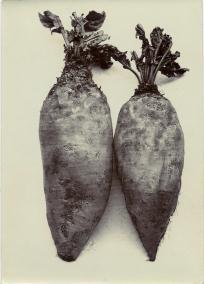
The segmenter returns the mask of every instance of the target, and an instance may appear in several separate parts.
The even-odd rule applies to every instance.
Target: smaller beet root
[[[121,180],[127,208],[144,247],[151,261],[155,260],[158,246],[165,233],[170,217],[175,210],[180,189],[184,155],[184,145],[183,134],[177,118],[176,112],[170,102],[162,96],[145,94],[133,96],[121,109],[118,120],[114,140],[115,150],[117,158],[118,170]]]
[[[169,101],[161,95],[155,83],[156,76],[159,71],[164,75],[168,77],[179,77],[189,70],[181,67],[175,60],[180,56],[179,52],[171,53],[172,40],[170,36],[163,33],[163,29],[158,27],[153,30],[150,36],[151,42],[146,38],[144,28],[140,25],[136,25],[136,35],[142,42],[142,53],[139,57],[135,51],[132,52],[132,59],[135,63],[137,70],[132,69],[130,61],[126,57],[125,53],[120,54],[115,50],[115,60],[119,61],[125,69],[130,70],[138,79],[139,85],[135,92],[134,96],[127,102],[122,107],[119,114],[114,139],[114,145],[118,171],[121,181],[127,209],[129,213],[150,261],[155,261],[158,248],[161,240],[165,233],[171,217],[176,208],[181,185],[181,178],[184,160],[184,139],[183,132],[178,119],[176,111]]]

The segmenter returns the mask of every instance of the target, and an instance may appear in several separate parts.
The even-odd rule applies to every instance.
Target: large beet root
[[[108,37],[101,32],[91,33],[86,34],[84,24],[88,22],[83,16],[79,17],[73,12],[72,26],[75,28],[70,32],[65,31],[58,16],[47,11],[39,18],[45,27],[54,28],[53,32],[62,33],[66,46],[65,66],[61,76],[49,93],[42,106],[40,118],[40,138],[44,175],[44,187],[46,202],[48,223],[57,249],[58,256],[65,261],[72,261],[77,258],[104,212],[110,192],[112,175],[112,148],[113,140],[112,125],[109,107],[105,96],[93,81],[89,65],[93,63],[97,63],[105,67],[110,67],[111,63],[104,51],[102,46],[97,47],[99,43]],[[100,25],[92,21],[91,26],[98,25],[93,30],[97,30],[104,20],[105,13],[101,14],[92,11],[91,16],[100,17]]]
[[[44,173],[44,186],[46,198],[47,210],[47,216],[52,235],[56,245],[59,256],[65,260],[70,261],[76,259],[89,237],[92,231],[100,219],[104,211],[109,195],[111,185],[112,171],[112,128],[110,112],[105,96],[94,83],[91,78],[91,74],[85,66],[78,65],[74,62],[66,67],[58,83],[54,87],[44,102],[41,112],[40,123],[40,137],[42,153]]]
[[[131,98],[122,108],[119,115],[117,125],[115,136],[115,148],[119,175],[121,179],[127,207],[133,222],[137,230],[144,247],[148,254],[150,260],[155,260],[155,258],[158,246],[165,232],[171,216],[175,210],[180,189],[184,157],[184,140],[182,130],[178,120],[177,115],[173,107],[169,101],[160,95],[148,94],[138,95]]]

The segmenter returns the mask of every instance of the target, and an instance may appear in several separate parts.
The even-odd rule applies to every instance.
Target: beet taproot
[[[44,15],[40,14],[40,20],[45,27],[50,28],[52,32],[62,33],[65,41],[65,66],[62,73],[46,98],[41,109],[39,130],[44,176],[44,190],[46,199],[47,219],[56,248],[58,256],[65,261],[73,261],[77,258],[103,214],[108,200],[111,186],[112,174],[113,138],[111,116],[106,97],[98,86],[93,82],[90,65],[94,63],[98,64],[104,68],[108,68],[112,64],[101,43],[109,37],[101,31],[97,31],[105,19],[105,13],[99,14],[92,10],[85,19],[83,15],[79,17],[73,12],[72,23],[73,30],[69,31],[65,30],[58,16],[46,10]]]
[[[139,57],[136,52],[132,52],[132,58],[135,62],[138,71],[132,69],[130,62],[121,60],[123,67],[133,72],[136,76],[139,82],[138,90],[137,88],[133,97],[126,103],[122,107],[119,114],[114,139],[114,146],[118,173],[122,184],[122,188],[125,198],[127,208],[142,243],[148,255],[150,262],[155,260],[158,247],[166,231],[171,216],[175,211],[180,190],[181,184],[181,178],[184,161],[184,135],[175,110],[171,103],[159,92],[155,83],[155,79],[158,71],[169,77],[176,77],[185,73],[188,69],[182,68],[175,61],[180,54],[177,52],[173,55],[170,50],[172,43],[171,39],[168,35],[163,34],[163,30],[157,27],[151,32],[151,45],[149,42],[141,25],[136,25],[136,34],[142,41],[142,55]]]

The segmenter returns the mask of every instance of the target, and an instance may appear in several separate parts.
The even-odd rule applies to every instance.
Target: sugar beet
[[[145,93],[141,95],[136,95],[129,100],[122,108],[119,115],[117,125],[115,136],[115,148],[119,175],[121,179],[126,202],[127,209],[138,232],[143,245],[147,252],[150,260],[155,259],[158,246],[166,230],[170,217],[175,210],[180,189],[184,157],[184,142],[183,133],[175,111],[173,107],[169,101],[160,95]]]
[[[158,27],[154,29],[150,35],[151,40],[150,44],[141,25],[136,25],[136,35],[142,42],[142,53],[139,57],[135,51],[132,52],[132,60],[134,60],[137,70],[132,69],[130,62],[127,58],[122,57],[118,59],[125,69],[129,70],[137,77],[139,84],[134,95],[128,102],[123,105],[119,114],[114,139],[114,143],[118,173],[121,180],[127,208],[144,247],[147,252],[150,261],[154,261],[156,257],[157,249],[161,240],[164,235],[170,219],[176,208],[179,193],[181,185],[181,178],[184,160],[184,137],[175,109],[168,100],[161,95],[155,83],[155,79],[158,71],[169,77],[178,77],[185,73],[188,69],[182,68],[175,60],[180,56],[180,52],[171,53],[172,40],[168,35],[163,34],[163,30]]]
[[[100,14],[92,11],[88,14],[88,20],[82,16],[78,17],[73,13],[72,25],[74,29],[70,33],[64,29],[58,16],[47,11],[39,18],[45,27],[55,28],[51,31],[62,33],[65,40],[65,66],[61,76],[51,90],[44,102],[41,110],[39,130],[44,174],[44,187],[46,202],[48,223],[57,249],[58,256],[65,261],[72,261],[77,258],[104,212],[110,192],[112,175],[112,145],[113,141],[112,126],[110,111],[106,98],[101,90],[93,81],[89,64],[96,63],[107,69],[111,64],[110,58],[107,58],[102,45],[97,45],[108,37],[101,32],[95,32],[104,21],[105,13]]]

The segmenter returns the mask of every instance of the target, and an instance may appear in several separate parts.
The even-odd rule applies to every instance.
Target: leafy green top
[[[90,64],[94,63],[99,65],[103,68],[109,68],[112,64],[111,58],[121,63],[124,69],[128,69],[137,77],[139,84],[139,89],[141,92],[149,90],[157,91],[157,87],[155,83],[156,76],[159,71],[167,77],[179,77],[190,69],[180,67],[176,60],[181,54],[177,51],[174,53],[171,52],[172,40],[170,36],[166,34],[163,34],[163,29],[156,27],[153,30],[150,35],[150,42],[146,37],[143,27],[139,24],[135,27],[137,37],[142,41],[142,51],[140,56],[137,55],[136,51],[132,51],[131,61],[135,61],[136,71],[132,68],[130,60],[126,56],[126,52],[122,52],[112,45],[100,44],[110,38],[109,36],[99,29],[100,29],[104,22],[106,16],[105,12],[99,13],[94,11],[90,11],[87,16],[81,15],[82,16],[77,16],[76,12],[72,13],[71,21],[72,29],[69,31],[65,29],[59,17],[49,11],[45,11],[42,16],[39,12],[39,18],[44,27],[51,29],[51,33],[61,33],[64,39],[66,56],[64,60],[68,61],[72,58],[79,60],[86,64]]]
[[[163,29],[158,27],[154,28],[150,35],[150,41],[146,38],[144,28],[139,24],[135,27],[136,33],[136,39],[138,36],[142,43],[142,52],[140,56],[137,55],[136,51],[134,51],[130,54],[132,55],[131,60],[135,62],[136,68],[138,70],[134,70],[131,66],[130,61],[126,57],[124,53],[121,61],[119,57],[118,59],[113,58],[121,63],[125,69],[129,69],[130,71],[134,73],[138,80],[139,84],[139,91],[157,90],[155,83],[156,76],[159,71],[164,75],[168,77],[178,77],[182,75],[190,69],[180,67],[176,60],[181,54],[177,51],[174,53],[171,52],[172,42],[172,38],[168,35],[163,33]]]
[[[99,31],[104,22],[106,16],[105,12],[99,13],[94,11],[90,11],[87,16],[81,15],[82,16],[77,16],[76,12],[72,13],[71,19],[71,23],[72,29],[69,31],[65,29],[59,17],[49,11],[46,11],[42,14],[39,13],[40,20],[44,27],[51,29],[51,33],[61,33],[64,39],[65,45],[65,49],[66,55],[65,60],[69,60],[73,58],[80,60],[84,63],[89,64],[94,63],[99,65],[103,68],[108,68],[112,65],[111,58],[107,51],[101,43],[108,39],[110,37],[101,30]]]

